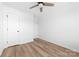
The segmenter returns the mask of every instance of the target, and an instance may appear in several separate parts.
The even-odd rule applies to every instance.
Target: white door
[[[10,46],[14,45],[18,42],[17,35],[18,37],[17,30],[17,25],[18,27],[17,23],[18,25],[17,19],[18,21],[18,16],[17,18],[16,14],[9,13],[5,13],[4,15],[3,26],[4,24],[3,28],[4,26],[4,32],[3,30],[4,34],[4,40],[6,41],[4,41],[6,45],[6,46]]]
[[[17,35],[18,27],[18,16],[15,14],[9,13],[7,18],[8,22],[8,26],[7,24],[8,28],[8,35],[7,33],[8,39],[8,44],[9,46],[12,45],[10,46],[18,44],[19,40],[18,39],[18,33]]]
[[[21,14],[7,13],[5,14],[4,15],[4,39],[7,46],[10,46],[18,44],[23,44],[29,42],[33,40],[33,33],[34,35],[33,31],[34,33],[33,28],[33,15],[29,14],[30,13],[26,14],[22,13]]]
[[[18,35],[19,32],[18,27],[19,29],[18,18],[19,18],[18,15],[17,15],[13,13],[4,13],[3,20],[3,35],[4,43],[6,44],[6,48],[8,46],[12,46],[20,43],[19,36],[18,37],[19,33]]]

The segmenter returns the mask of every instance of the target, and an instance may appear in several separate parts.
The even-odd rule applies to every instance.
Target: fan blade
[[[49,3],[45,2],[44,5],[45,6],[54,6],[54,4],[53,3]]]
[[[43,10],[43,7],[40,7],[40,12],[44,11]]]
[[[37,5],[39,4],[35,5],[29,8],[31,9],[40,5]]]

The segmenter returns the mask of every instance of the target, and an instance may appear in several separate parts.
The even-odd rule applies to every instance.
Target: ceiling
[[[30,9],[28,8],[36,4],[35,2],[3,2],[3,4],[9,7],[17,9],[24,12],[28,12],[27,11],[35,13],[40,13],[39,8],[40,7],[32,8],[34,9]]]

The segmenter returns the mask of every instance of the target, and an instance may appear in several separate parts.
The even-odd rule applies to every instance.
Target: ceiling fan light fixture
[[[43,7],[43,4],[39,4],[39,7]]]

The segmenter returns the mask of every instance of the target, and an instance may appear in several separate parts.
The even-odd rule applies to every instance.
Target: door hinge
[[[8,19],[8,14],[6,16]]]

